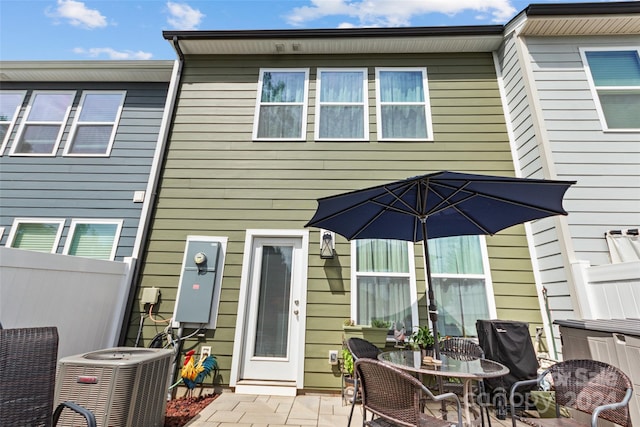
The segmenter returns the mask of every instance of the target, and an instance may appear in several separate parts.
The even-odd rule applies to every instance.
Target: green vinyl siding
[[[207,331],[205,339],[220,363],[223,385],[229,382],[246,229],[302,229],[317,207],[317,198],[420,174],[443,170],[515,176],[492,55],[488,53],[448,54],[317,56],[308,55],[187,57],[173,126],[169,136],[168,147],[146,259],[142,268],[141,287],[154,286],[161,288],[162,298],[158,315],[168,319],[172,314],[186,237],[190,235],[227,236],[228,240],[217,331]],[[336,259],[325,261],[318,257],[319,230],[310,228],[304,387],[308,390],[340,390],[340,379],[336,368],[327,363],[327,351],[341,349],[343,320],[350,317],[350,245],[342,236],[336,239]],[[376,135],[375,86],[375,67],[427,67],[433,126],[434,142],[379,142]],[[368,72],[369,122],[368,141],[315,141],[314,136],[317,68],[366,68]],[[309,68],[309,100],[305,141],[293,142],[253,141],[252,137],[258,77],[260,68]],[[515,227],[502,234],[486,238],[496,294],[497,315],[512,314],[513,294],[527,311],[536,307],[537,300],[523,227]],[[426,323],[425,286],[421,244],[415,247],[419,313],[422,323]],[[148,324],[142,330],[142,343],[146,346],[157,332],[157,326]],[[128,332],[129,343],[136,338],[139,318],[133,317]],[[541,322],[539,314],[532,313],[536,325]],[[186,346],[199,345],[196,341],[187,341]]]

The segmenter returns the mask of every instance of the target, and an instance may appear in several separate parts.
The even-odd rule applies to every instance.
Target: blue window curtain
[[[363,72],[355,71],[319,71],[320,83],[320,105],[319,128],[318,134],[319,138],[346,139],[363,139],[365,135],[364,122],[364,115]]]
[[[379,84],[380,92],[379,96],[382,127],[382,138],[410,139],[427,138],[427,133],[425,97],[425,90],[423,82],[423,73],[419,71],[379,71]]]
[[[257,135],[260,138],[298,138],[302,137],[303,110],[305,99],[305,72],[263,72],[262,90],[260,98],[261,102]]]
[[[411,330],[412,321],[411,312],[411,301],[409,275],[408,243],[403,241],[380,239],[365,239],[356,241],[357,258],[356,262],[357,276],[357,324],[370,324],[372,319],[380,319],[389,321],[393,324],[403,323],[407,330]],[[365,273],[378,273],[374,275]]]
[[[431,274],[439,276],[431,278],[439,313],[438,320],[438,330],[442,336],[453,336],[472,337],[477,335],[475,324],[477,319],[489,319],[489,313],[486,294],[485,279],[476,277],[484,275],[483,262],[479,236],[457,236],[428,240]]]
[[[640,56],[637,49],[626,51],[589,51],[585,53],[607,125],[611,129],[636,129],[640,128],[640,87]]]

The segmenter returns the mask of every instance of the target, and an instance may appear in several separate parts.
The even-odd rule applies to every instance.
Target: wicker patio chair
[[[88,426],[96,427],[95,414],[72,402],[60,403],[53,412],[58,344],[58,335],[56,327],[35,327],[33,328],[0,329],[0,426],[55,426],[64,408],[68,408],[84,416]]]
[[[624,427],[630,427],[631,423],[628,404],[633,393],[632,384],[627,375],[615,367],[603,362],[592,360],[576,360],[558,362],[540,374],[537,379],[516,382],[512,387],[510,395],[511,408],[515,407],[516,397],[521,398],[517,391],[518,387],[536,384],[540,385],[545,379],[550,380],[555,391],[555,400],[556,418],[534,418],[520,417],[512,410],[512,426],[516,427],[516,419],[531,425],[543,427],[575,427],[585,425],[573,418],[560,418],[560,406],[573,409],[591,415],[591,427],[597,427],[599,417]]]
[[[364,339],[356,337],[352,337],[346,341],[346,345],[353,358],[354,362],[362,358],[371,359],[377,359],[377,356],[383,351],[370,342]],[[354,392],[352,398],[352,402],[348,424],[351,425],[351,421],[356,402],[360,394],[360,390],[358,389],[357,384],[354,384]]]
[[[445,393],[435,396],[421,381],[410,374],[393,366],[377,360],[363,358],[355,362],[355,374],[356,382],[361,386],[363,413],[363,426],[381,427],[396,426],[437,427],[449,427],[459,425],[453,422],[441,419],[423,412],[423,403],[425,399],[436,401],[450,400],[456,403],[457,411],[457,422],[461,423],[462,419],[460,402],[458,396],[453,393]],[[372,419],[367,421],[367,412],[372,413]]]
[[[446,338],[440,342],[440,352],[451,357],[462,360],[484,359],[484,352],[478,344],[468,339],[458,337]],[[489,411],[489,404],[485,401],[487,396],[483,381],[478,381],[477,387],[474,391],[474,395],[478,404],[480,405],[480,414],[482,426],[485,426],[485,413],[488,426],[491,427],[491,423]],[[444,379],[443,384],[443,392],[453,392],[460,396],[463,396],[463,387],[462,383]],[[485,411],[482,411],[483,407]]]

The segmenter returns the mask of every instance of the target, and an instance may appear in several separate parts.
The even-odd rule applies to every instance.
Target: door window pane
[[[254,139],[286,139],[290,140],[303,139],[303,130],[306,124],[306,111],[308,76],[308,70],[261,70],[259,86],[259,95],[256,108],[258,110],[254,133]]]
[[[256,337],[254,351],[254,357],[288,357],[288,342],[292,264],[293,248],[289,246],[270,246],[264,245],[262,252],[262,257],[256,331]]]
[[[71,229],[71,236],[65,252],[70,255],[80,256],[90,258],[108,260],[113,260],[115,253],[115,248],[120,230],[120,223],[77,223],[73,222]]]
[[[584,51],[584,57],[587,63],[593,87],[595,100],[604,120],[605,129],[635,130],[640,129],[640,84],[640,50],[631,49],[629,50],[602,50]]]

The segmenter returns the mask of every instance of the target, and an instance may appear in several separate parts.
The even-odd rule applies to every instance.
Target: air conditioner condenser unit
[[[62,358],[59,362],[56,385],[55,402],[73,401],[90,410],[95,414],[98,427],[163,427],[165,415],[167,394],[169,385],[172,350],[125,347],[115,347]],[[81,425],[84,419],[69,411],[64,411],[57,425],[64,426]]]

